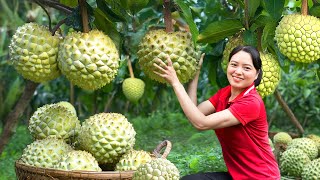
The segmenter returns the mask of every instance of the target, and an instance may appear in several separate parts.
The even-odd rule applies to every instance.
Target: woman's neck
[[[231,94],[229,98],[229,101],[231,101],[235,99],[241,92],[245,90],[246,89],[238,88],[231,87]]]

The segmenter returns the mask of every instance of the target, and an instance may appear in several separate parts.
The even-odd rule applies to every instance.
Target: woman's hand
[[[205,53],[203,53],[200,58],[195,76],[189,83],[188,88],[188,94],[191,99],[196,106],[197,104],[197,89],[199,76],[203,61],[203,59],[205,55]]]
[[[178,78],[175,70],[172,64],[172,62],[169,56],[167,58],[167,63],[169,64],[165,64],[162,60],[158,59],[157,62],[159,65],[155,63],[153,65],[160,71],[153,71],[153,72],[161,77],[162,77],[172,86],[177,85],[175,84],[180,84],[180,82]]]

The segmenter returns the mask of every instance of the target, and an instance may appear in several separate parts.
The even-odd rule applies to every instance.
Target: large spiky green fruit
[[[37,167],[52,168],[58,163],[61,157],[62,156],[67,153],[73,150],[71,146],[67,144],[64,140],[55,138],[56,137],[48,137],[48,138],[37,140],[28,145],[27,146],[23,151],[23,153],[20,159],[23,163]]]
[[[276,58],[270,53],[266,53],[260,52],[260,57],[262,62],[262,66],[263,74],[262,79],[257,89],[261,97],[264,97],[269,95],[273,93],[278,85],[280,81],[281,77],[281,69],[279,64]]]
[[[320,136],[319,136],[315,134],[310,134],[306,136],[308,138],[314,141],[316,145],[318,148],[318,157],[320,154]]]
[[[318,155],[318,149],[316,143],[312,140],[308,138],[295,138],[288,144],[287,149],[293,148],[297,148],[302,150],[307,154],[310,159],[311,160],[315,159]]]
[[[75,107],[69,102],[65,101],[61,101],[55,104],[61,105],[67,108],[75,114],[77,114]]]
[[[280,164],[280,170],[282,174],[296,177],[300,177],[304,167],[309,163],[311,162],[311,161],[308,156],[303,150],[296,148],[290,148],[292,149],[287,149],[287,150],[283,152],[282,157],[281,155],[279,166]]]
[[[96,159],[89,153],[85,151],[77,150],[73,150],[75,151],[71,151],[63,155],[55,167],[56,169],[69,170],[74,170],[93,171],[97,171],[99,172],[103,170],[100,168],[98,163]]]
[[[275,134],[273,138],[273,142],[276,144],[280,143],[283,144],[287,144],[291,142],[292,141],[292,137],[286,132],[279,132]]]
[[[161,29],[157,30],[150,30],[143,38],[139,45],[139,50],[137,54],[139,59],[139,64],[146,75],[152,79],[162,83],[166,82],[163,78],[154,73],[153,71],[158,70],[154,67],[153,63],[160,64],[156,61],[159,59],[167,63],[167,57],[169,56],[177,73],[179,80],[183,83],[187,82],[194,77],[195,74],[198,67],[198,62],[200,57],[200,53],[195,46],[192,40],[190,33],[186,32],[179,31],[175,32],[167,32],[164,30]]]
[[[143,96],[145,87],[145,83],[141,79],[135,78],[127,78],[123,81],[122,85],[122,89],[125,96],[128,100],[132,102],[136,102]]]
[[[226,73],[227,66],[229,62],[229,56],[232,50],[236,47],[240,45],[245,45],[244,39],[243,39],[242,35],[242,31],[240,32],[229,38],[228,37],[228,42],[226,44],[225,48],[223,52],[222,62],[221,63],[222,68]]]
[[[81,148],[91,153],[97,160],[101,164],[114,164],[118,162],[121,156],[127,152],[132,149],[135,143],[135,137],[136,133],[131,123],[127,119],[124,115],[117,113],[99,113],[91,116],[83,122],[79,135],[79,143]]]
[[[320,158],[314,160],[312,160],[311,163],[307,164],[303,169],[301,176],[303,180],[319,180],[320,178]]]
[[[280,52],[286,56],[293,61],[305,63],[310,63],[319,59],[320,57],[320,20],[317,18],[309,15],[292,14],[288,15],[285,15],[279,23],[279,24],[276,28],[275,35],[275,39],[279,48]]]
[[[133,180],[144,180],[148,179],[167,180],[179,180],[180,176],[179,171],[175,165],[168,160],[167,159],[159,158],[155,158],[143,165],[139,166],[133,176]]]
[[[36,139],[43,139],[49,136],[54,136],[58,138],[61,138],[67,141],[74,139],[74,136],[77,136],[80,126],[80,122],[76,114],[72,109],[66,107],[60,103],[56,103],[52,104],[47,104],[38,108],[34,113],[29,120],[29,124],[28,128],[32,136]]]
[[[116,169],[114,170],[120,171],[137,170],[138,167],[152,160],[151,154],[147,152],[142,150],[136,150],[132,149],[122,156],[119,161],[116,165]]]
[[[53,37],[47,27],[33,23],[27,23],[18,28],[12,38],[9,47],[9,52],[11,61],[15,69],[25,78],[35,82],[40,83],[52,80],[60,76],[57,59],[58,55],[58,47],[61,37],[57,32]]]
[[[65,37],[63,42],[60,45],[59,55],[58,57],[59,67],[68,80],[81,88],[88,90],[95,90],[100,88],[111,82],[115,77],[117,73],[119,66],[119,54],[117,49],[114,43],[109,36],[98,30],[93,30],[87,33],[77,32],[71,32]]]

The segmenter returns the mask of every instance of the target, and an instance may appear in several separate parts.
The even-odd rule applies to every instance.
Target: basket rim
[[[99,171],[101,172],[95,171],[73,170],[68,171],[59,169],[49,168],[38,167],[30,165],[24,163],[20,160],[16,160],[15,163],[16,171],[25,171],[31,174],[38,175],[44,175],[53,177],[57,177],[61,176],[68,177],[105,177],[109,175],[120,176],[118,177],[125,178],[132,177],[135,171],[134,170],[124,171]]]

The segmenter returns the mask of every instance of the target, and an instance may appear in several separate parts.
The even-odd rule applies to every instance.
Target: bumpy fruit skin
[[[274,143],[276,144],[280,143],[283,144],[287,144],[292,141],[292,137],[286,132],[278,132],[278,133],[274,135],[273,140]]]
[[[156,61],[159,59],[167,64],[167,57],[170,57],[174,68],[181,83],[185,83],[194,77],[195,73],[198,68],[198,63],[200,56],[200,52],[195,47],[191,37],[190,33],[181,31],[173,32],[168,33],[161,29],[157,30],[150,30],[143,38],[139,45],[139,50],[137,54],[139,59],[139,65],[141,66],[142,70],[148,77],[161,83],[166,83],[165,79],[159,76],[152,71],[157,70],[153,63],[160,64]]]
[[[227,66],[229,62],[229,56],[232,50],[236,47],[240,45],[244,45],[245,43],[242,36],[242,32],[240,32],[236,34],[228,39],[228,43],[227,41],[225,48],[223,52],[222,62],[221,63],[222,68],[226,73]]]
[[[12,38],[9,46],[9,50],[10,58],[15,69],[26,79],[39,83],[46,82],[54,79],[60,76],[57,59],[58,55],[58,47],[61,37],[57,32],[53,37],[47,27],[39,25],[35,23],[27,23],[18,28]]]
[[[37,109],[29,120],[29,124],[28,128],[32,136],[36,139],[43,139],[49,136],[53,136],[64,139],[64,140],[68,141],[74,138],[73,136],[76,136],[80,127],[80,122],[78,118],[74,112],[66,107],[60,104],[47,104]]]
[[[78,170],[91,171],[95,171],[99,172],[103,170],[100,168],[98,163],[96,159],[89,153],[85,151],[77,150],[75,150],[63,155],[55,167],[56,169],[69,170]]]
[[[144,92],[145,84],[141,79],[135,78],[127,78],[123,81],[122,88],[123,92],[127,99],[132,102],[136,102],[143,96]]]
[[[55,138],[56,137],[49,137],[41,140],[37,140],[28,145],[27,146],[23,151],[23,153],[20,160],[24,163],[30,165],[38,167],[50,168],[54,168],[54,167],[59,161],[62,155],[63,155],[73,150],[71,146],[67,144],[64,140]]]
[[[85,120],[82,124],[81,129],[79,135],[79,142],[81,149],[85,150],[92,154],[97,160],[101,164],[114,164],[118,162],[121,156],[127,152],[132,149],[135,143],[135,137],[136,133],[131,123],[127,119],[124,115],[117,113],[100,113],[92,116]]]
[[[114,43],[109,36],[106,35],[102,32],[97,30],[93,30],[87,33],[77,32],[71,32],[66,36],[64,40],[60,45],[58,60],[60,70],[66,77],[69,81],[83,89],[88,90],[94,90],[98,89],[111,82],[115,77],[117,73],[119,66],[119,54],[117,49]]]
[[[319,136],[315,134],[310,134],[306,136],[308,138],[314,141],[316,145],[318,148],[318,157],[320,154],[320,136]]]
[[[311,160],[315,159],[318,155],[318,149],[314,141],[308,138],[295,138],[288,144],[287,149],[293,148],[297,148],[303,150],[305,154],[307,154],[310,160]]]
[[[287,175],[296,177],[300,177],[303,170],[304,166],[311,162],[307,154],[304,153],[303,150],[295,148],[292,148],[285,151],[284,151],[280,159],[280,169],[281,173]]]
[[[132,149],[122,156],[119,161],[116,165],[116,171],[121,171],[136,170],[139,166],[148,162],[153,159],[152,158],[151,156],[148,152],[141,150],[136,150]]]
[[[316,180],[320,179],[320,158],[314,160],[312,160],[311,163],[307,164],[303,169],[301,176],[303,180]]]
[[[319,59],[320,57],[320,20],[317,18],[309,15],[291,14],[292,15],[287,15],[283,17],[276,29],[275,34],[275,39],[279,48],[280,52],[286,56],[293,61],[305,63],[310,63]]]
[[[179,180],[180,176],[179,171],[175,165],[168,160],[167,159],[159,158],[155,158],[145,164],[141,165],[136,171],[133,176],[133,180],[144,180],[149,179],[168,180]]]
[[[61,105],[65,107],[71,111],[76,115],[77,113],[75,107],[69,102],[65,101],[61,101],[55,104]]]
[[[266,53],[260,52],[260,56],[262,63],[263,77],[258,87],[257,85],[257,89],[261,97],[264,97],[269,95],[273,93],[278,85],[280,81],[281,77],[281,69],[279,64],[276,58],[270,53]]]

